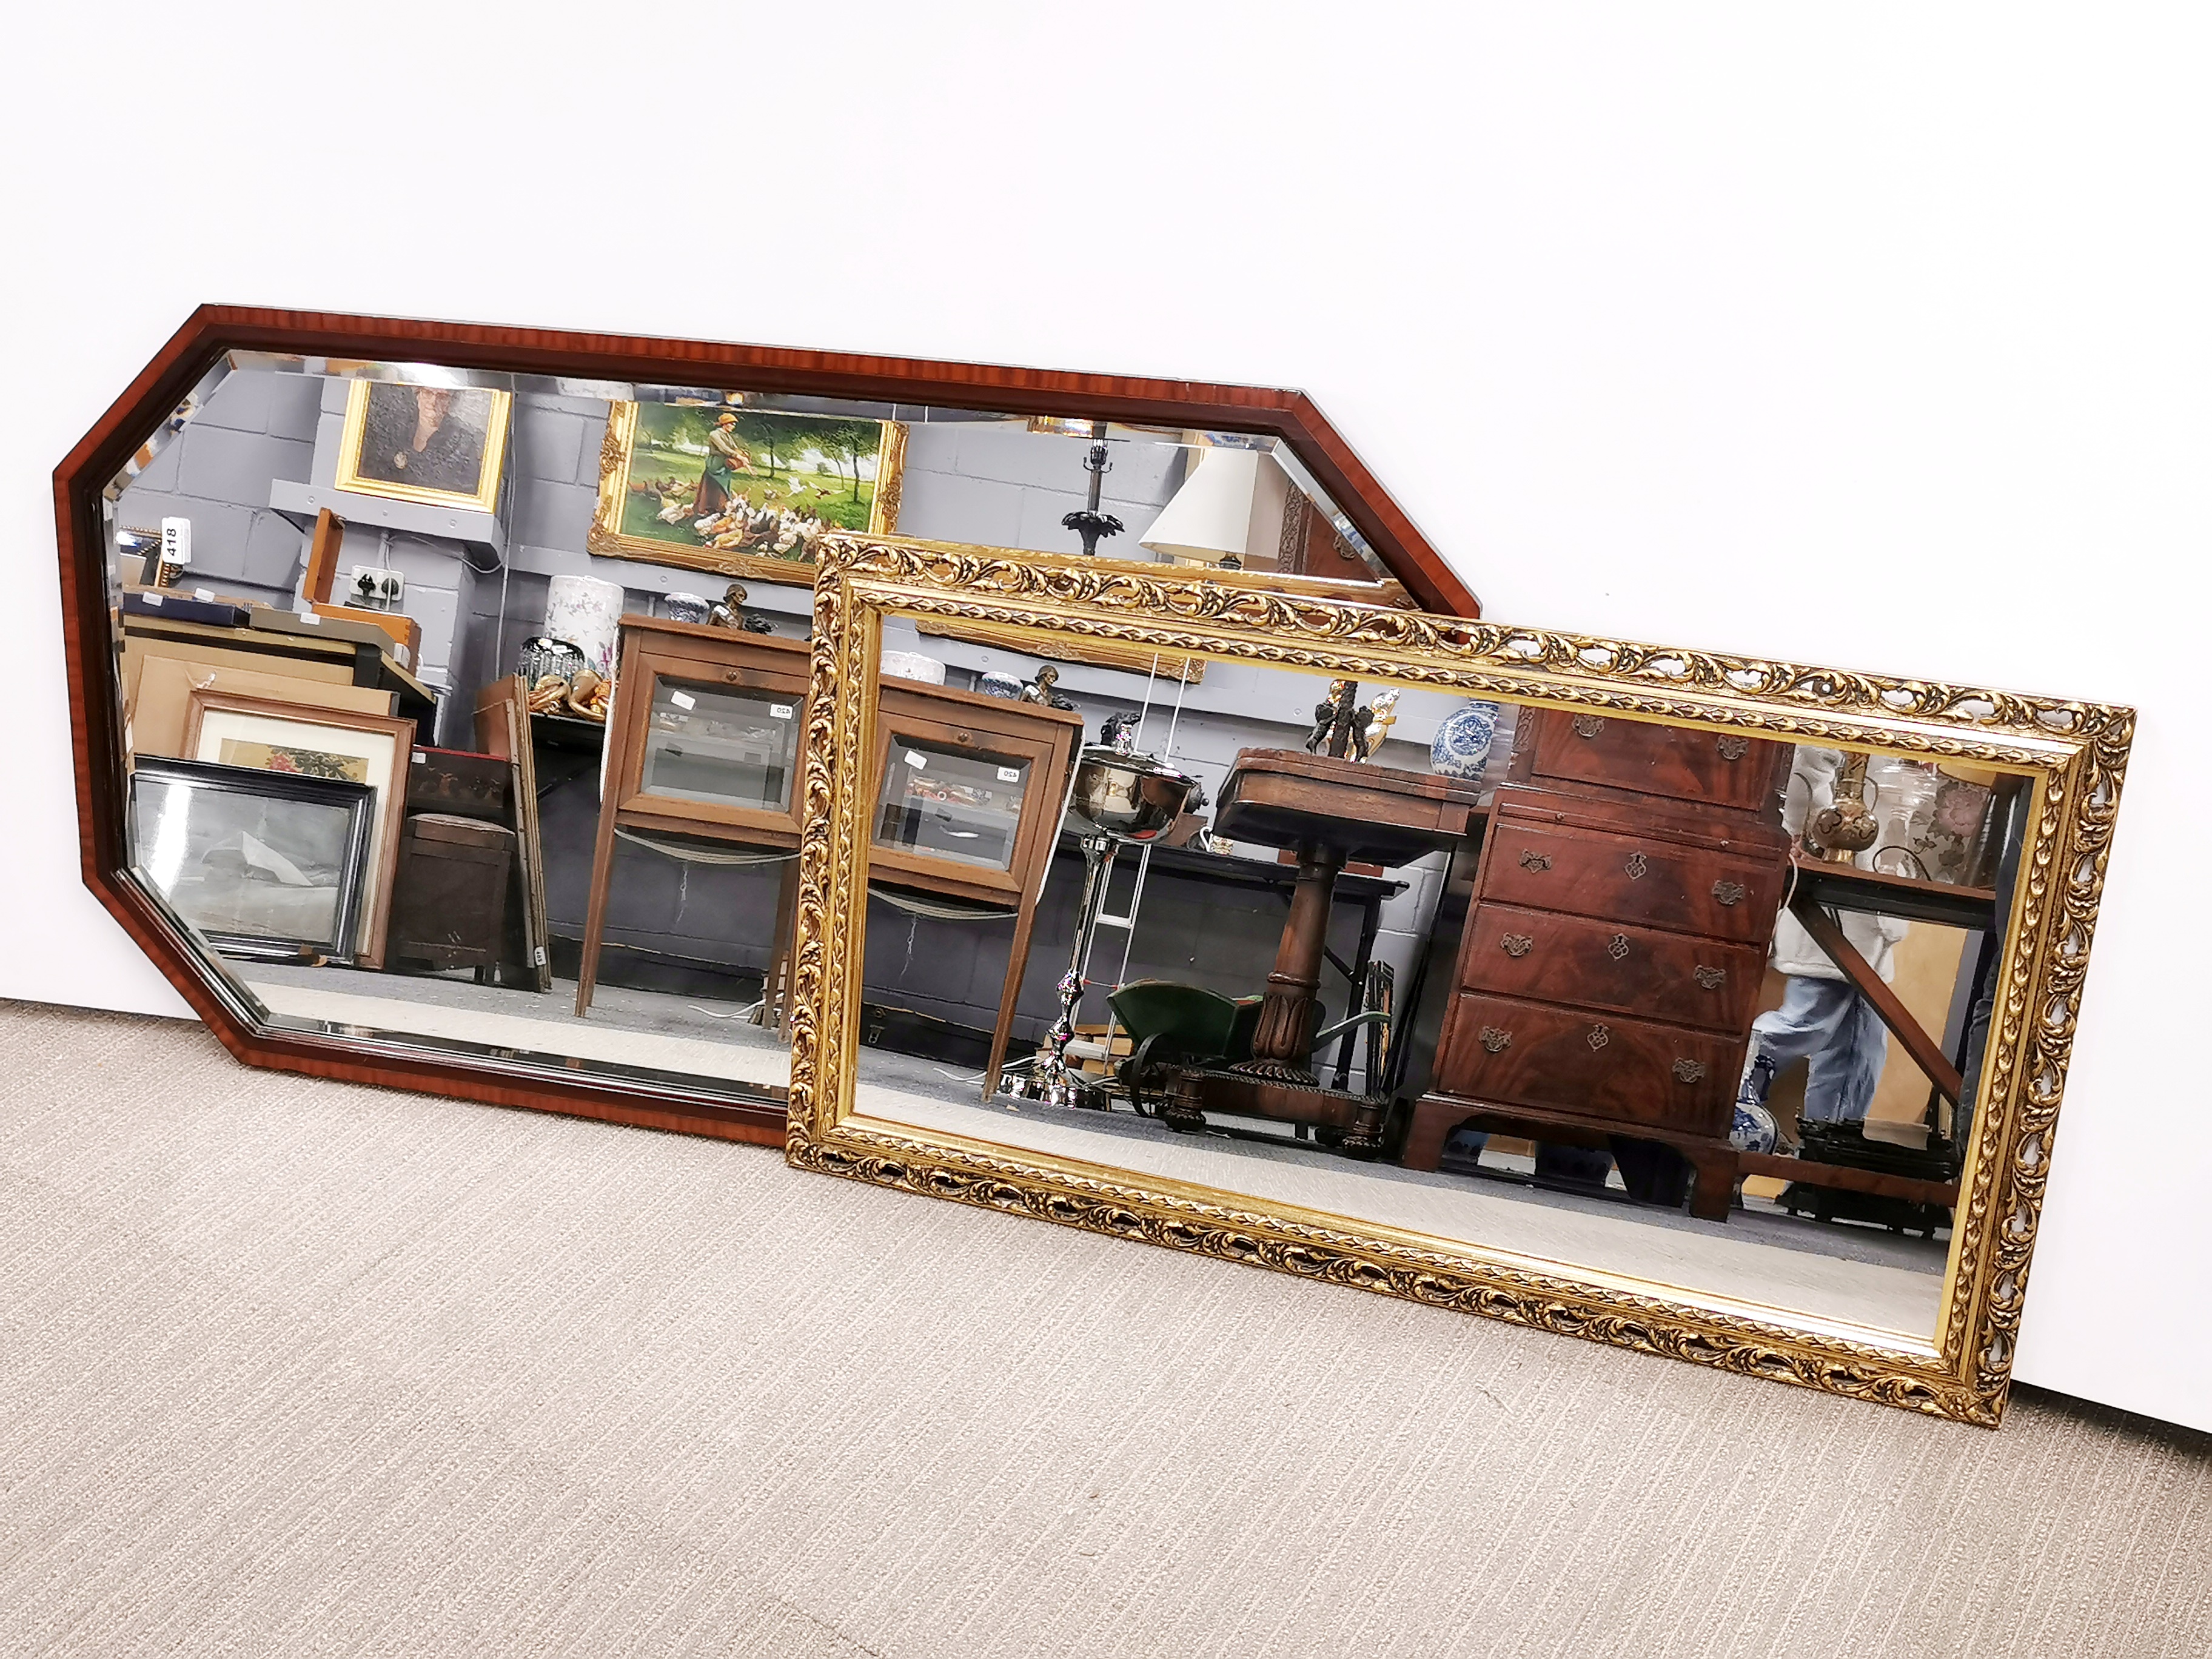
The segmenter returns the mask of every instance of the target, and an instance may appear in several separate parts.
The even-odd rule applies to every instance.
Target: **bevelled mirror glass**
[[[1550,634],[1063,561],[993,559],[833,538],[819,586],[806,749],[791,1154],[803,1165],[1528,1322],[1976,1421],[1997,1417],[2130,719],[2124,710]],[[880,672],[945,630],[975,622],[1037,650],[1074,639],[1121,658],[1069,670],[1047,694],[975,676],[921,690]]]
[[[830,534],[1088,554],[1104,563],[1202,565],[1249,581],[1406,599],[1354,519],[1279,437],[1060,403],[1060,414],[808,393],[729,378],[605,379],[421,361],[228,348],[96,485],[100,638],[88,659],[94,697],[118,721],[113,775],[122,872],[252,1037],[330,1041],[368,1059],[471,1066],[527,1099],[565,1084],[618,1085],[680,1109],[688,1127],[746,1102],[780,1111],[788,1071],[786,1042],[813,559]],[[1073,643],[1058,657],[1011,647],[986,624],[919,633],[883,667],[929,729],[980,684],[1041,699],[1120,659]],[[967,847],[916,807],[918,770],[894,757],[874,786],[943,905],[981,902],[1030,874],[1003,843]],[[1044,746],[1009,787],[1038,813],[1054,806],[1067,747]]]

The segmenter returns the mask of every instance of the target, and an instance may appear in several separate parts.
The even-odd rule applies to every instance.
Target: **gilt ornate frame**
[[[1230,583],[1188,581],[1073,559],[1000,556],[847,537],[826,540],[816,580],[812,678],[801,785],[804,794],[787,1156],[798,1167],[1281,1271],[1990,1427],[2000,1422],[2135,714],[2130,708],[1474,621]],[[881,619],[890,613],[1015,627],[1564,707],[1968,761],[2031,775],[2034,801],[2007,929],[1996,1007],[1938,1323],[1931,1341],[1558,1265],[1218,1191],[866,1118],[854,1112],[868,805],[861,746],[871,735]]]
[[[629,493],[639,405],[632,401],[611,404],[601,446],[596,509],[585,541],[587,552],[711,574],[774,581],[810,580],[811,562],[696,547],[628,533],[622,529]],[[884,537],[895,532],[902,498],[908,428],[902,421],[882,420],[877,486],[872,501],[868,533]],[[801,422],[809,416],[791,414],[785,418]]]

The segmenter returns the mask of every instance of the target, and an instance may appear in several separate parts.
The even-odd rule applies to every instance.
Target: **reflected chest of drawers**
[[[1493,804],[1429,1087],[1413,1109],[1403,1161],[1409,1168],[1434,1169],[1450,1131],[1468,1121],[1593,1145],[1615,1134],[1674,1146],[1698,1170],[1692,1213],[1724,1219],[1736,1172],[1728,1129],[1770,937],[1787,881],[1789,842],[1778,817],[1791,751],[1787,744],[1620,718],[1531,709],[1522,715],[1508,775]]]

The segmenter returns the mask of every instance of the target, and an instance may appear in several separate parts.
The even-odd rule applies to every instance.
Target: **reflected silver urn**
[[[1120,843],[1141,844],[1156,839],[1192,807],[1202,792],[1199,781],[1152,757],[1100,744],[1086,745],[1079,754],[1069,812],[1078,826]]]
[[[1067,820],[1086,833],[1083,846],[1085,870],[1070,965],[1059,983],[1060,1013],[1046,1036],[1030,1078],[1031,1091],[1052,1104],[1083,1104],[1083,1090],[1066,1064],[1065,1054],[1087,983],[1084,975],[1114,855],[1122,844],[1145,844],[1155,840],[1204,799],[1200,781],[1153,757],[1134,751],[1127,724],[1109,724],[1110,741],[1085,746],[1078,757],[1067,811]]]

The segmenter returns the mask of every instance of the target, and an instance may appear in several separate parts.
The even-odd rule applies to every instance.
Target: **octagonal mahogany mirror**
[[[1230,581],[1475,614],[1476,602],[1306,398],[1297,392],[777,349],[208,307],[192,316],[55,473],[86,881],[235,1054],[252,1062],[742,1139],[781,1140],[811,581],[816,550],[834,533],[1200,568]],[[921,732],[982,731],[1036,769],[1017,841],[981,860],[919,839],[898,895],[917,952],[982,949],[1016,984],[1030,931],[1000,916],[1047,866],[1078,697],[1172,678],[1197,691],[1205,665],[1068,641],[1042,653],[982,625],[915,632],[882,670]],[[1031,1051],[1040,1033],[1011,1000],[918,1004],[888,980],[874,1018],[914,1052],[987,1067]]]

